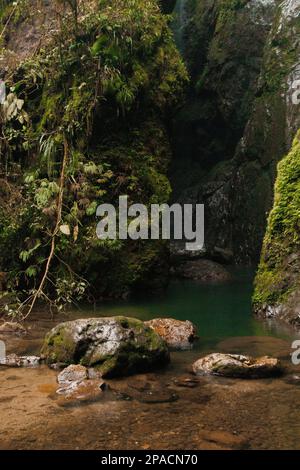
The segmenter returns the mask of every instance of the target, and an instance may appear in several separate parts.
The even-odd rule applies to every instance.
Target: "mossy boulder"
[[[50,331],[46,337],[42,349],[42,355],[48,364],[58,363],[71,364],[80,364],[84,366],[97,368],[101,373],[103,377],[111,377],[127,375],[141,372],[145,372],[169,363],[169,351],[166,343],[162,338],[140,320],[124,317],[110,317],[107,318],[81,319],[60,324]]]
[[[262,252],[261,260],[255,281],[254,308],[256,314],[262,317],[275,317],[300,326],[300,312],[299,308],[300,300],[299,290],[300,274],[300,247],[299,224],[300,190],[300,132],[298,132],[290,153],[278,164],[278,175],[275,190],[275,196],[274,207],[270,214]]]

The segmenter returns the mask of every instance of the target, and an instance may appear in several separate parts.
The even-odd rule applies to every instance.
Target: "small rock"
[[[89,401],[98,399],[102,393],[107,387],[104,381],[97,379],[89,379],[89,372],[87,368],[81,365],[71,365],[63,370],[58,376],[57,380],[60,386],[60,388],[55,392],[62,397],[59,404],[63,406],[67,404],[74,404],[81,402]]]
[[[237,378],[254,379],[271,377],[280,375],[283,371],[279,359],[268,357],[264,357],[256,359],[247,356],[215,353],[200,359],[193,364],[192,369],[196,375],[215,375],[227,377]]]
[[[195,340],[197,339],[197,330],[195,325],[189,321],[180,321],[175,319],[169,318],[163,319],[155,319],[145,322],[146,325],[150,327],[159,335],[164,339],[169,347],[173,349],[186,350],[191,349]]]
[[[292,374],[294,375],[290,375],[285,378],[285,382],[289,384],[294,385],[300,386],[300,376],[296,374]]]
[[[199,379],[194,377],[179,377],[175,379],[174,380],[174,384],[179,387],[186,388],[197,388],[195,387],[199,386]]]
[[[59,384],[63,385],[64,384],[68,385],[69,384],[73,382],[78,383],[88,379],[88,371],[86,367],[79,365],[71,365],[63,370],[58,376],[57,380]]]
[[[95,380],[84,380],[80,382],[72,382],[67,386],[59,388],[56,392],[60,397],[58,404],[61,406],[66,406],[75,405],[81,403],[95,401],[101,398],[103,393],[107,387],[105,383],[101,381]]]
[[[40,365],[41,363],[41,359],[40,357],[32,356],[23,356],[21,357],[14,354],[10,354],[12,355],[9,355],[4,358],[0,359],[0,365],[10,367],[36,367]]]

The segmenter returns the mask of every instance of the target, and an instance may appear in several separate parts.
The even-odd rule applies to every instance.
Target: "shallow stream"
[[[123,315],[133,316],[144,320],[156,317],[169,317],[192,320],[198,327],[200,340],[192,351],[172,353],[170,366],[157,372],[108,382],[111,388],[98,399],[66,405],[56,394],[56,372],[42,366],[37,369],[15,369],[1,368],[0,373],[0,449],[244,449],[300,449],[300,366],[293,366],[290,358],[292,341],[300,336],[284,325],[256,321],[251,314],[252,275],[248,272],[235,271],[235,281],[221,285],[202,285],[195,283],[173,283],[165,295],[158,297],[153,295],[133,302],[106,303],[94,310],[88,309],[71,311],[62,318],[51,319],[48,312],[36,312],[39,320],[31,319],[27,325],[29,333],[25,338],[5,337],[8,353],[27,354],[38,353],[45,333],[59,321],[84,317]],[[193,382],[189,369],[193,361],[209,352],[224,352],[250,354],[254,356],[268,355],[279,357],[286,366],[286,373],[282,378],[261,380],[240,380],[216,378],[201,378]]]

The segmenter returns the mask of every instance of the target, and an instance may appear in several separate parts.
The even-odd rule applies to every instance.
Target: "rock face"
[[[278,359],[267,357],[256,359],[247,356],[224,354],[215,353],[200,359],[194,363],[192,367],[193,371],[196,375],[215,375],[227,377],[237,378],[254,379],[265,378],[280,375],[282,372],[282,368]]]
[[[199,260],[195,260],[187,261],[181,264],[175,268],[175,274],[183,279],[199,281],[204,283],[209,282],[226,282],[231,280],[232,278],[231,274],[221,265],[212,261],[208,260],[201,259]]]
[[[169,360],[169,352],[165,341],[150,328],[140,321],[132,318],[120,317],[85,319],[63,323],[54,328],[46,337],[41,353],[48,363],[80,364],[89,367],[96,367],[104,377],[113,377],[147,371],[166,364]]]
[[[299,26],[300,1],[252,0],[237,1],[233,0],[178,0],[183,9],[182,22],[183,53],[192,78],[192,83],[186,104],[177,115],[174,125],[175,157],[173,161],[172,179],[176,201],[183,203],[204,203],[206,216],[205,225],[206,254],[213,259],[216,252],[232,253],[235,262],[251,263],[258,261],[266,225],[267,214],[272,207],[277,164],[288,150],[300,123],[299,104],[293,103],[294,85],[300,74],[300,59]]]
[[[168,318],[163,319],[154,319],[144,323],[150,327],[160,336],[165,340],[169,348],[174,349],[183,350],[187,350],[192,348],[194,343],[197,338],[197,330],[195,326],[189,321],[181,321],[174,319]]]
[[[300,186],[300,131],[299,131],[289,154],[280,163],[278,167],[278,175],[276,185],[274,206],[269,218],[267,230],[264,241],[260,265],[255,282],[254,307],[255,312],[258,316],[266,318],[278,318],[286,321],[298,327],[300,326],[300,295],[299,291],[300,273],[300,249],[299,220]]]

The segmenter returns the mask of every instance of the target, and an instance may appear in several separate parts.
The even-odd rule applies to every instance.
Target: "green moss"
[[[223,30],[225,23],[229,23],[233,24],[236,16],[237,12],[245,7],[249,2],[249,0],[221,0],[219,8],[219,11],[216,26],[216,32],[219,32]]]
[[[72,363],[71,359],[74,355],[75,351],[75,345],[73,339],[62,325],[57,334],[53,335],[50,332],[46,337],[40,354],[47,357],[47,363],[51,364],[59,362],[67,364],[71,364]]]
[[[48,286],[48,293],[51,298],[72,299],[74,294],[68,290],[83,278],[90,287],[86,298],[121,297],[145,283],[147,277],[165,284],[166,269],[163,274],[163,280],[157,276],[149,276],[162,261],[167,264],[167,257],[162,255],[166,246],[158,243],[100,241],[96,237],[95,209],[101,203],[117,203],[120,195],[128,195],[131,203],[137,202],[147,204],[168,202],[172,190],[167,175],[171,151],[166,125],[181,99],[188,77],[184,64],[176,48],[169,26],[169,17],[162,14],[156,0],[117,0],[112,10],[110,1],[102,0],[92,11],[88,1],[81,6],[85,8],[76,29],[71,16],[64,18],[62,30],[31,59],[26,60],[12,75],[9,83],[23,102],[30,121],[21,126],[18,120],[5,123],[4,130],[11,156],[10,164],[20,163],[20,176],[25,173],[25,180],[20,184],[24,205],[16,208],[17,225],[13,231],[20,240],[12,250],[6,250],[3,261],[9,271],[14,267],[18,273],[15,285],[28,290],[38,284],[49,252],[49,236],[54,229],[56,196],[49,188],[58,185],[66,140],[68,144],[69,155],[66,173],[62,222],[70,227],[71,237],[59,233],[56,239],[56,257],[51,266],[51,278],[55,283]],[[1,250],[9,245],[10,227],[0,238]],[[26,273],[33,273],[32,266],[36,267],[37,276],[30,278]],[[26,262],[19,258],[20,251],[26,254]],[[62,285],[69,293],[60,293]],[[39,247],[32,251],[39,239]]]
[[[93,336],[83,334],[79,342],[75,322],[70,322],[59,325],[46,336],[41,353],[46,359],[49,364],[59,362],[67,364],[75,364],[79,363],[84,366],[97,368],[106,377],[112,377],[131,374],[139,372],[145,372],[156,367],[164,365],[169,359],[169,355],[168,348],[164,340],[150,328],[145,326],[143,322],[136,319],[119,316],[112,319],[125,330],[129,330],[130,335],[125,331],[124,336],[117,326],[116,331],[118,346],[114,355],[105,353],[100,354],[97,349],[91,353],[92,347],[91,341]],[[93,330],[93,321],[89,326]]]
[[[269,217],[267,231],[265,237],[260,265],[258,271],[255,282],[255,292],[253,300],[256,309],[261,308],[264,304],[271,305],[278,305],[285,302],[288,298],[299,286],[299,264],[298,255],[300,248],[300,237],[299,233],[300,219],[300,131],[294,141],[293,146],[290,152],[278,165],[278,174],[275,189],[275,195],[274,206]]]

